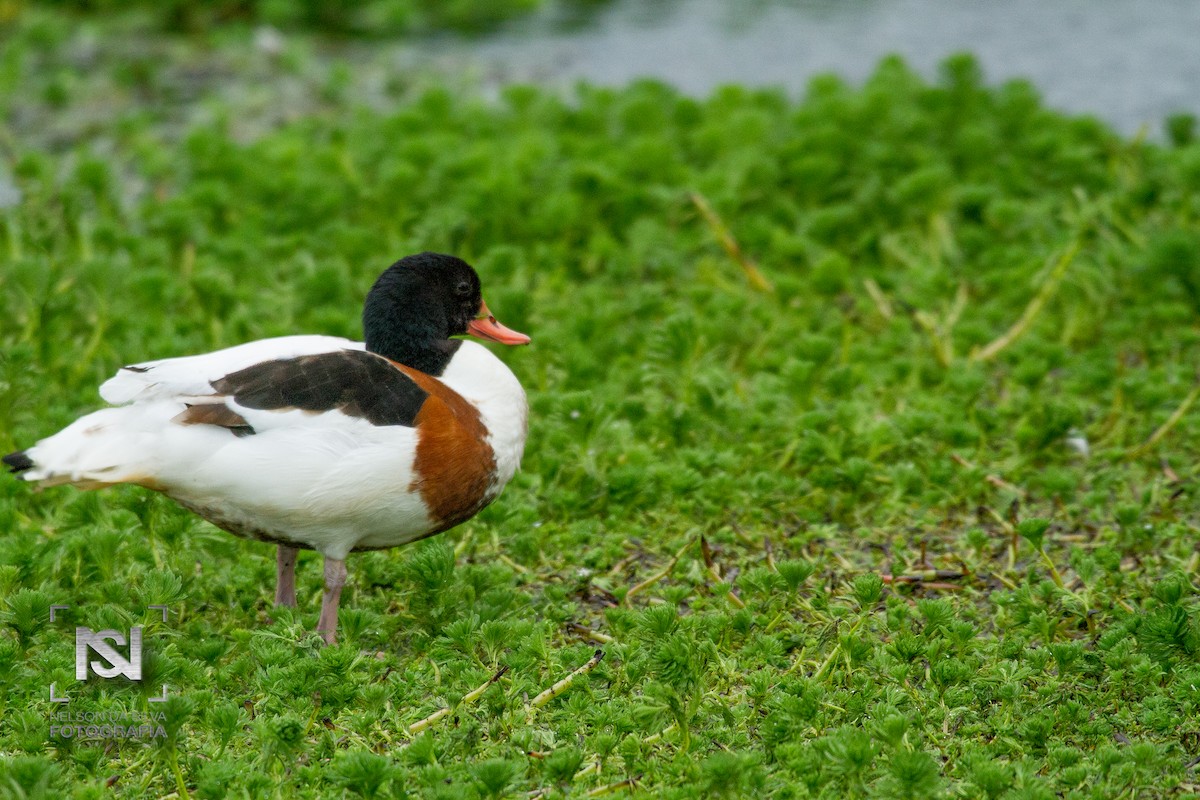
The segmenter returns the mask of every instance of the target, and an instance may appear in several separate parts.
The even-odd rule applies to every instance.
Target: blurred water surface
[[[50,46],[36,42],[15,65],[0,97],[8,131],[18,141],[57,151],[85,140],[98,152],[109,152],[124,131],[150,126],[157,134],[175,139],[198,125],[218,124],[238,140],[251,141],[283,125],[313,116],[340,116],[356,105],[385,112],[429,86],[492,94],[511,83],[531,83],[566,90],[579,81],[616,86],[649,76],[701,97],[722,83],[781,88],[797,99],[815,74],[833,72],[856,84],[866,78],[886,55],[896,53],[929,78],[951,53],[974,52],[992,85],[1014,78],[1029,79],[1053,108],[1101,117],[1123,133],[1161,138],[1164,118],[1177,112],[1200,114],[1200,0],[650,0],[553,0],[544,11],[514,20],[480,37],[443,34],[411,38],[352,38],[234,27],[209,41],[169,37],[97,16],[83,21]],[[0,176],[0,208],[14,200]]]
[[[618,0],[610,3],[579,2],[512,23],[500,32],[479,39],[426,41],[417,49],[444,64],[473,65],[499,82],[571,83],[578,80],[617,85],[639,77],[655,77],[699,96],[724,83],[781,86],[798,95],[814,73],[834,72],[856,81],[866,77],[883,56],[896,52],[928,76],[947,55],[968,50],[977,55],[991,82],[1028,77],[1052,106],[1072,112],[1096,114],[1130,135],[1148,124],[1156,134],[1165,115],[1200,111],[1200,0],[744,0]]]

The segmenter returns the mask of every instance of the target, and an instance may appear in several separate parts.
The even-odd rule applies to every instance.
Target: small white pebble
[[[285,39],[279,30],[270,26],[260,26],[254,32],[254,46],[261,52],[270,56],[278,56],[283,52],[285,45]]]
[[[22,194],[19,188],[7,175],[0,173],[0,209],[6,209],[15,207],[22,201]]]
[[[1090,445],[1085,435],[1080,431],[1072,429],[1065,440],[1067,445],[1078,453],[1085,457],[1090,456]]]

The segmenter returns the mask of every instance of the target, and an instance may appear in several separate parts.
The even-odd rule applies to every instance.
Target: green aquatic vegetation
[[[272,608],[273,553],[216,530],[153,493],[126,487],[94,494],[0,482],[0,793],[21,797],[478,797],[615,795],[821,797],[1184,796],[1196,786],[1200,609],[1195,588],[1197,418],[1190,409],[1200,338],[1193,278],[1200,148],[1177,135],[1170,146],[1121,139],[1097,122],[1048,111],[1027,82],[988,87],[970,58],[953,58],[932,84],[889,59],[861,87],[823,76],[802,100],[731,86],[698,100],[651,82],[560,96],[522,86],[491,100],[434,87],[381,114],[332,97],[334,113],[298,120],[246,143],[218,122],[179,132],[134,119],[108,144],[3,145],[21,202],[0,212],[0,447],[23,446],[96,406],[95,386],[121,364],[300,331],[357,336],[362,293],[388,260],[422,248],[456,252],[480,268],[489,305],[535,343],[505,357],[531,396],[531,436],[522,471],[495,505],[456,531],[402,550],[359,555],[344,595],[346,639],[325,649],[310,636],[317,608]],[[88,625],[147,630],[146,689],[97,679],[76,685],[71,635],[43,612],[53,602],[88,608]],[[162,741],[113,745],[49,737],[52,680],[90,709],[156,711],[151,683],[171,686]],[[320,568],[301,557],[299,596],[319,595]],[[166,624],[146,605],[170,607]]]

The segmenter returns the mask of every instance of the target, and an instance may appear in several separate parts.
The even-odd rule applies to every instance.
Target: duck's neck
[[[376,353],[406,366],[436,377],[442,374],[463,342],[446,338],[438,328],[439,320],[423,320],[414,315],[398,316],[391,300],[373,291],[369,296],[363,312],[364,342],[367,350]]]
[[[378,337],[367,334],[364,338],[367,350],[434,377],[440,377],[463,342],[447,339],[421,342],[408,339],[403,336],[390,336]]]

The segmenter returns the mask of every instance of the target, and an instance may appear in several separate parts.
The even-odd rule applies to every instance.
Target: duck
[[[426,252],[402,258],[381,273],[366,296],[362,314],[363,342],[327,335],[293,335],[263,339],[211,352],[126,365],[98,389],[108,406],[84,415],[60,431],[1,459],[11,473],[40,489],[67,484],[87,491],[127,483],[158,492],[231,534],[277,545],[275,605],[296,607],[295,570],[299,550],[313,550],[324,557],[324,591],[316,630],[327,644],[335,643],[338,611],[349,553],[396,547],[438,534],[465,522],[496,499],[518,469],[527,437],[528,405],[522,386],[511,370],[486,347],[461,335],[506,345],[527,345],[531,338],[499,323],[484,301],[475,268],[456,256]]]

